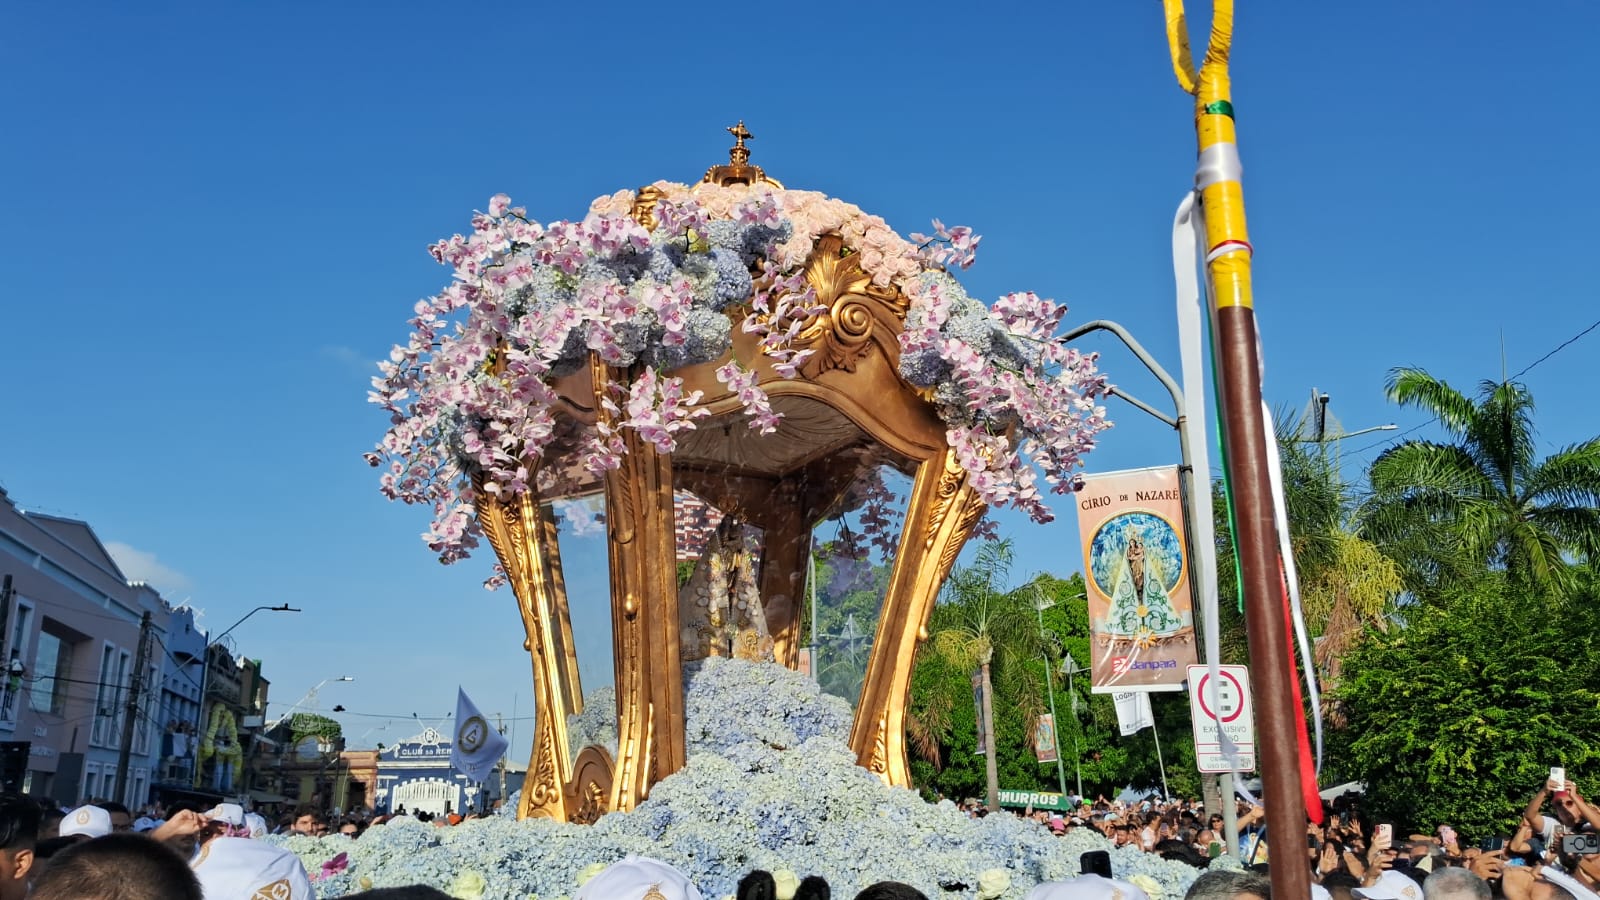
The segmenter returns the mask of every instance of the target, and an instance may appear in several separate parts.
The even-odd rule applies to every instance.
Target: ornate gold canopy
[[[775,660],[792,668],[799,664],[799,599],[806,589],[808,540],[815,525],[833,513],[864,468],[888,465],[912,477],[911,495],[849,740],[861,764],[892,784],[909,786],[904,720],[914,657],[937,593],[984,508],[946,442],[946,427],[927,400],[898,376],[899,344],[909,303],[899,291],[875,286],[837,234],[822,236],[804,270],[823,310],[804,324],[797,344],[815,351],[793,379],[779,376],[755,339],[731,322],[732,355],[753,372],[783,417],[777,433],[761,437],[745,426],[743,404],[713,374],[724,359],[677,370],[687,391],[701,391],[708,416],[667,455],[623,428],[627,451],[602,483],[607,529],[618,733],[616,754],[603,747],[569,748],[566,721],[583,710],[556,525],[542,499],[531,492],[504,500],[481,494],[477,513],[518,600],[533,668],[536,709],[535,738],[518,814],[589,823],[610,810],[629,810],[645,798],[653,784],[685,763],[685,728],[673,492],[684,489],[765,532],[757,579]],[[588,371],[558,382],[564,416],[589,422],[609,415],[595,398],[638,375],[634,370],[608,367],[592,356]],[[736,137],[728,165],[708,169],[704,183],[780,185],[751,163],[743,121],[728,130]],[[648,225],[661,193],[644,187],[637,196],[632,215]]]

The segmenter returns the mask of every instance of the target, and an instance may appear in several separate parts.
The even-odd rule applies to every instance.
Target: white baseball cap
[[[1026,896],[1026,900],[1150,900],[1144,891],[1132,883],[1117,879],[1108,879],[1096,874],[1086,874],[1064,881],[1041,884],[1032,889]]]
[[[1393,870],[1385,870],[1374,885],[1355,888],[1351,891],[1354,896],[1368,900],[1422,900],[1423,896],[1421,885],[1406,874]]]
[[[270,832],[266,820],[259,814],[251,812],[244,815],[244,824],[250,838],[257,839],[264,837]]]
[[[163,823],[159,820],[147,816],[136,819],[132,824],[132,829],[136,832],[144,832],[156,829]]]
[[[220,803],[205,813],[208,819],[224,822],[233,827],[243,827],[245,823],[245,811],[241,805],[230,803]]]
[[[264,842],[241,837],[218,837],[204,844],[190,865],[201,884],[204,896],[210,900],[251,897],[270,897],[276,900],[315,900],[316,896],[304,867],[293,852]]]
[[[682,872],[663,862],[654,859],[630,855],[621,861],[613,864],[584,884],[574,896],[574,900],[646,900],[701,900],[701,894]]]
[[[84,805],[67,813],[60,824],[59,835],[63,837],[75,835],[83,835],[91,838],[100,837],[110,834],[113,829],[109,813],[96,805]]]

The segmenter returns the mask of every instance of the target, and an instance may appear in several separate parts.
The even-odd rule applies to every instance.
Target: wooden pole
[[[1278,834],[1298,835],[1306,820],[1298,758],[1296,719],[1303,713],[1293,699],[1295,673],[1283,611],[1281,569],[1269,474],[1268,440],[1273,439],[1263,411],[1258,338],[1251,285],[1251,252],[1246,225],[1228,65],[1233,29],[1233,0],[1215,0],[1210,41],[1198,73],[1192,65],[1182,0],[1164,0],[1169,48],[1180,85],[1194,96],[1199,155],[1196,177],[1206,228],[1206,267],[1213,305],[1217,373],[1228,479],[1234,498],[1236,544],[1244,596],[1266,818]],[[1271,867],[1272,893],[1284,898],[1309,897],[1309,866],[1282,865]]]

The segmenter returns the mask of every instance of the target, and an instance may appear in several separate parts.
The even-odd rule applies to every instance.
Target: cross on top
[[[741,118],[736,126],[728,127],[726,130],[736,138],[736,147],[741,149],[745,147],[745,141],[754,137],[746,128],[744,123]]]

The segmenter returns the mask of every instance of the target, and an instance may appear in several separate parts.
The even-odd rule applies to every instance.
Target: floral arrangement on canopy
[[[673,371],[695,364],[719,363],[715,375],[742,404],[752,429],[770,434],[779,418],[754,371],[730,354],[734,327],[754,336],[779,377],[795,378],[811,350],[796,346],[796,338],[820,310],[803,274],[821,236],[837,234],[876,287],[897,289],[909,302],[899,346],[899,375],[934,403],[960,464],[985,503],[1022,510],[1040,522],[1052,518],[1039,483],[1060,494],[1078,487],[1074,469],[1108,421],[1099,402],[1108,389],[1092,354],[1082,354],[1054,339],[1065,308],[1031,293],[1010,293],[987,307],[967,294],[946,268],[971,266],[980,238],[969,229],[935,223],[932,235],[899,236],[880,218],[820,193],[758,185],[660,183],[649,189],[655,202],[648,227],[632,215],[639,193],[625,190],[596,200],[584,219],[539,224],[502,194],[473,216],[471,231],[434,243],[430,253],[455,274],[449,287],[416,304],[410,338],[381,363],[370,399],[391,414],[390,428],[366,460],[385,469],[379,487],[388,498],[428,506],[434,517],[424,540],[445,564],[467,557],[481,536],[473,511],[477,492],[510,497],[560,475],[537,461],[559,439],[572,439],[582,467],[594,476],[618,466],[626,429],[665,452],[708,411]],[[591,352],[609,366],[633,367],[636,377],[599,400],[610,415],[572,435],[557,421],[555,380],[584,368]]]

